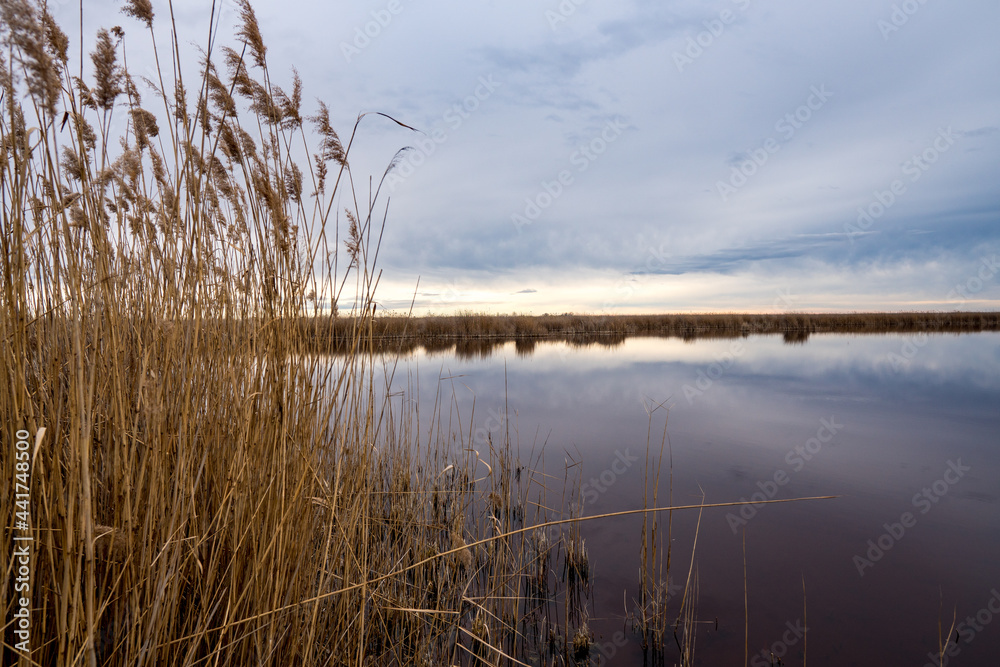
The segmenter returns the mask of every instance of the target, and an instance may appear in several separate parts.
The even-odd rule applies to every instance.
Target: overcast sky
[[[254,5],[267,43],[272,80],[287,87],[294,64],[305,82],[305,100],[325,99],[343,136],[361,111],[385,111],[426,133],[414,134],[381,119],[369,119],[351,154],[354,176],[380,175],[397,149],[413,145],[388,187],[392,202],[380,261],[384,276],[378,300],[385,308],[406,306],[415,293],[418,310],[442,312],[468,308],[496,312],[588,312],[978,309],[1000,308],[1000,5],[993,0],[844,0],[833,2],[722,0],[711,2],[564,0],[357,0],[350,2],[257,1]],[[138,23],[117,13],[120,2],[87,1],[86,30],[121,23],[131,50],[146,44]],[[208,2],[175,2],[175,13],[182,39],[203,44]],[[77,21],[75,2],[57,7],[65,26]],[[232,27],[238,14],[228,3],[222,23]],[[167,8],[154,0],[158,23],[165,24]]]

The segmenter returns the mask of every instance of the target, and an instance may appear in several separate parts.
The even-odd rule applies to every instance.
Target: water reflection
[[[441,339],[432,339],[421,341],[396,341],[391,346],[391,351],[396,354],[407,353],[423,353],[428,356],[441,357],[454,357],[461,360],[488,359],[512,346],[516,355],[523,358],[533,355],[539,345],[551,344],[551,340],[540,337],[504,338],[482,337],[484,338],[463,338],[455,340]],[[612,349],[622,346],[626,339],[626,335],[604,334],[585,334],[568,337],[563,343],[574,348],[594,347]]]
[[[733,339],[630,338],[556,342],[482,340],[407,350],[399,363],[425,387],[435,387],[438,375],[462,376],[453,401],[467,415],[475,408],[473,430],[495,440],[509,427],[522,453],[544,451],[559,477],[564,459],[582,461],[581,487],[576,490],[585,515],[642,507],[643,466],[620,463],[645,456],[650,430],[658,450],[663,411],[647,416],[650,402],[670,405],[667,429],[675,503],[707,501],[837,495],[837,500],[704,513],[695,554],[701,624],[696,655],[702,664],[737,664],[744,652],[744,585],[749,599],[751,664],[761,664],[761,651],[780,650],[784,664],[801,664],[804,641],[791,632],[807,615],[809,656],[828,664],[926,664],[936,646],[939,619],[947,630],[957,613],[958,648],[965,664],[984,664],[1000,653],[1000,614],[978,617],[1000,584],[1000,334],[967,335],[897,336],[755,336]],[[635,607],[642,516],[583,524],[594,584],[592,626],[602,643],[622,631],[624,612]],[[672,578],[684,582],[695,531],[695,515],[674,516]],[[641,664],[642,653],[636,636],[626,632],[628,642],[617,648],[613,664]],[[665,474],[660,499],[670,493]]]
[[[783,339],[786,344],[803,344],[808,341],[810,334],[808,331],[791,331],[783,333]]]
[[[746,339],[755,335],[750,333],[735,334],[726,332],[689,332],[679,335],[644,335],[617,333],[586,333],[549,336],[516,337],[508,336],[403,338],[382,339],[376,342],[377,350],[382,355],[393,355],[421,354],[425,356],[452,357],[464,360],[479,359],[488,359],[495,355],[502,355],[506,349],[513,347],[514,353],[520,357],[530,357],[541,347],[559,345],[575,348],[616,349],[624,345],[626,341],[657,340],[670,340],[691,343],[698,341],[715,340]],[[798,345],[807,342],[812,334],[807,331],[790,331],[782,334],[780,340],[789,345]],[[334,356],[346,354],[349,348],[332,350]]]
[[[534,352],[537,345],[537,340],[533,338],[527,339],[519,339],[515,341],[515,351],[518,357],[522,358],[531,356]]]

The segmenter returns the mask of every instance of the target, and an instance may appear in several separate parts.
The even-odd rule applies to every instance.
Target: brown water
[[[650,424],[657,449],[665,422],[673,461],[673,503],[719,502],[837,494],[838,499],[704,511],[695,556],[699,586],[697,664],[744,664],[744,624],[748,622],[750,665],[769,665],[771,652],[786,665],[809,664],[939,664],[930,657],[955,616],[949,665],[996,665],[1000,641],[1000,333],[920,337],[820,335],[794,345],[775,335],[731,340],[630,339],[617,346],[572,347],[559,342],[518,349],[511,343],[485,356],[417,353],[399,359],[395,383],[433,394],[442,375],[465,417],[473,413],[473,441],[481,447],[510,429],[524,459],[545,453],[545,466],[560,476],[567,462],[583,461],[578,500],[588,515],[642,507],[643,467]],[[590,617],[604,664],[643,664],[641,644],[624,620],[637,595],[641,516],[583,524],[594,580]],[[674,516],[672,591],[686,578],[697,514]],[[749,600],[749,619],[744,612],[744,582]],[[664,505],[669,487],[664,478],[660,493]]]

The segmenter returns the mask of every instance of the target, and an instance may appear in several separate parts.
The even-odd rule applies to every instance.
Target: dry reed
[[[487,663],[536,650],[523,640],[527,543],[516,533],[487,548],[477,541],[522,527],[533,473],[522,475],[508,442],[498,443],[482,459],[437,412],[429,440],[418,431],[420,414],[392,408],[378,393],[372,319],[379,193],[358,206],[348,162],[357,122],[346,146],[332,128],[327,106],[307,117],[297,74],[287,92],[272,83],[264,41],[251,5],[241,1],[235,46],[219,47],[213,33],[195,76],[178,68],[182,37],[161,49],[149,0],[129,0],[124,9],[163,67],[148,81],[128,70],[122,27],[98,31],[90,78],[69,74],[68,40],[42,6],[23,0],[4,0],[0,70],[0,159],[3,261],[0,306],[5,384],[0,394],[4,428],[46,432],[31,465],[31,664],[141,665],[454,664],[474,655]],[[333,346],[332,330],[351,353],[336,362],[307,353],[314,344]],[[2,663],[30,664],[6,625]],[[0,590],[0,606],[11,619],[17,600],[9,576]],[[6,526],[13,526],[14,495],[5,492],[0,507]],[[4,479],[14,479],[14,460],[6,447],[0,457]],[[339,326],[319,335],[307,323],[320,315]],[[353,311],[337,313],[340,295],[352,292]],[[4,548],[0,566],[10,573],[15,562]],[[339,198],[355,203],[340,214],[333,207]]]
[[[747,337],[753,335],[781,335],[788,344],[804,343],[811,335],[834,333],[875,335],[894,334],[969,333],[1000,330],[1000,312],[903,312],[898,313],[670,314],[648,315],[494,315],[467,313],[452,315],[414,317],[385,315],[373,318],[370,324],[375,346],[381,351],[394,353],[410,351],[421,347],[430,352],[443,352],[465,357],[487,357],[500,345],[514,341],[518,354],[530,354],[539,341],[561,341],[574,345],[618,346],[630,337],[673,337],[685,339]],[[309,318],[302,324],[313,350],[338,353],[350,348],[350,334],[354,325],[350,316],[333,320],[326,318]]]
[[[536,336],[558,330],[605,341],[608,330],[620,338],[653,324],[520,317],[497,320],[471,315],[422,323],[373,317],[382,206],[378,188],[359,205],[348,160],[361,115],[345,145],[332,127],[325,104],[311,117],[302,110],[303,85],[295,73],[287,93],[272,82],[264,40],[251,5],[241,0],[235,46],[219,47],[213,32],[195,76],[183,77],[177,31],[164,51],[155,39],[155,13],[149,0],[127,0],[124,11],[147,36],[157,67],[152,80],[135,77],[127,65],[123,28],[98,31],[90,78],[69,73],[68,40],[43,7],[26,0],[3,0],[0,33],[0,174],[2,270],[0,317],[5,383],[0,393],[4,427],[43,433],[31,464],[31,654],[14,653],[13,625],[5,626],[3,664],[194,665],[585,663],[591,654],[586,601],[592,580],[587,551],[578,528],[552,539],[544,529],[589,519],[550,509],[543,456],[522,465],[509,433],[480,453],[471,446],[471,416],[440,400],[429,415],[396,407],[380,391],[379,347],[388,336]],[[4,577],[0,605],[10,619],[17,603],[10,577]],[[14,479],[15,463],[5,447],[0,457],[3,479]],[[14,495],[0,497],[0,515],[13,526]],[[0,565],[9,574],[15,563],[5,548]],[[339,198],[353,203],[341,214],[333,208]],[[346,351],[333,361],[313,351]],[[491,349],[469,342],[470,355]]]

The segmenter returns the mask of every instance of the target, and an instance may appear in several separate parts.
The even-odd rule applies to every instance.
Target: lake
[[[416,352],[399,357],[392,388],[419,394],[421,406],[440,392],[479,448],[501,441],[508,428],[521,461],[563,479],[567,464],[579,483],[574,492],[585,516],[642,507],[647,441],[657,457],[665,425],[672,460],[674,504],[714,503],[835,495],[837,499],[703,510],[694,556],[698,588],[696,661],[701,664],[743,664],[746,624],[751,665],[769,665],[771,653],[788,665],[809,664],[934,664],[939,634],[951,630],[953,664],[986,664],[1000,654],[1000,333],[959,335],[815,335],[802,342],[769,335],[732,339],[631,338],[613,345],[572,346],[565,343],[510,344],[476,351]],[[638,596],[641,515],[583,523],[592,576],[590,619],[598,653],[614,664],[643,664],[640,641],[623,620]],[[690,511],[674,514],[670,592],[677,598],[687,575],[698,515]],[[670,502],[665,461],[658,504]]]

